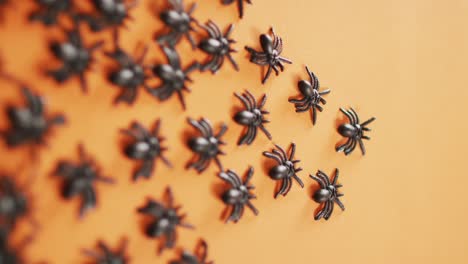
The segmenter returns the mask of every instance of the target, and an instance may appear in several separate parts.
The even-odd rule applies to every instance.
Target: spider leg
[[[264,106],[266,102],[267,98],[266,94],[264,94],[260,100],[260,103],[258,105],[258,109],[262,109]],[[265,114],[267,114],[269,113],[265,111]]]
[[[164,206],[158,202],[151,200],[149,200],[146,205],[137,209],[137,212],[141,214],[150,215],[156,217],[160,217],[164,214],[165,210],[166,210]]]
[[[322,179],[314,175],[310,174],[309,173],[309,177],[313,179],[317,182],[318,182],[320,186],[322,189],[326,188],[327,185],[326,184]]]
[[[286,161],[287,159],[287,155],[284,149],[279,146],[280,145],[275,144],[275,147],[279,150],[283,161]],[[272,151],[275,152],[275,151],[276,150]]]
[[[302,189],[304,186],[304,184],[300,178],[295,174],[292,175],[294,176],[292,176],[301,187]]]
[[[286,155],[284,155],[275,149],[273,151],[274,154],[278,155],[281,159],[282,162],[279,164],[282,164],[286,162],[287,160],[288,159],[284,156]]]
[[[283,194],[283,196],[286,196],[289,192],[292,186],[292,182],[291,178],[287,178],[286,181],[287,179],[287,187]]]
[[[267,137],[270,141],[272,138],[271,134],[269,132],[265,127],[263,124],[261,124],[258,126]]]
[[[242,134],[238,141],[238,143],[237,143],[239,146],[244,144],[245,143],[249,142],[249,140],[251,136],[251,127],[249,127],[251,126],[247,127],[247,132],[244,134]]]
[[[318,111],[322,112],[323,110],[322,106],[321,106],[317,104],[313,105],[315,106],[315,109],[316,107]]]
[[[190,43],[193,50],[195,50],[197,46],[195,42],[195,41],[190,33],[191,32],[186,32],[184,35]]]
[[[245,209],[244,205],[239,205],[238,217],[237,218],[235,222],[237,223],[242,217],[244,213],[244,207]]]
[[[277,67],[275,66],[277,65],[271,65],[271,67],[275,72],[276,75],[279,75],[279,71]]]
[[[349,147],[349,146],[352,142],[353,140],[350,138],[348,138],[348,139],[344,144],[340,145],[335,148],[336,152],[341,152]]]
[[[327,203],[331,204],[329,205],[329,209],[328,210],[324,216],[324,219],[327,220],[328,220],[333,212],[334,207],[334,203],[335,202],[331,201]]]
[[[256,109],[257,107],[256,101],[254,96],[247,90],[246,90],[244,95],[246,95],[244,96],[248,99],[249,103],[250,101],[251,109]]]
[[[271,65],[270,67],[269,65],[268,68],[267,72],[262,81],[262,84],[264,84],[269,77],[271,73],[272,69]]]
[[[167,201],[167,206],[170,208],[174,208],[174,200],[173,193],[171,187],[167,186],[169,187],[166,187],[164,195],[164,199]]]
[[[308,99],[310,98],[304,97],[301,99],[297,99],[291,98],[287,100],[291,103],[298,104],[303,104],[307,102],[307,101],[311,99]]]
[[[227,218],[226,222],[227,224],[230,220],[231,221],[235,223],[239,220],[239,214],[240,206],[239,204],[235,204],[234,203],[233,208],[228,219]]]
[[[230,53],[227,53],[226,56],[235,70],[238,71],[239,71],[239,67],[236,61],[235,61]]]
[[[212,127],[210,123],[207,119],[203,118],[202,118],[199,123],[205,130],[207,132],[205,136],[205,137],[209,137],[213,136],[213,132]]]
[[[173,167],[171,162],[161,153],[158,157],[160,158],[167,167],[171,168]]]
[[[232,171],[228,170],[227,172],[221,171],[218,175],[221,179],[227,182],[232,186],[237,188],[238,187],[242,185],[242,184],[239,179],[230,173]]]
[[[84,75],[84,73],[80,73],[78,77],[79,77],[80,86],[83,93],[87,93],[88,91],[88,87],[86,79]]]
[[[218,56],[218,59],[216,64],[211,70],[213,74],[217,72],[222,66],[224,63],[224,56]]]
[[[320,219],[328,212],[329,208],[330,204],[329,206],[329,201],[326,201],[322,208],[320,210],[314,217],[315,220],[319,220]]]
[[[137,92],[136,89],[122,88],[123,89],[119,94],[114,100],[114,104],[118,104],[120,102],[124,102],[130,105],[135,101]]]
[[[161,254],[163,250],[167,248],[170,249],[174,247],[176,239],[175,235],[175,231],[171,229],[170,229],[166,231],[164,235],[165,235],[165,240],[164,245],[160,248],[160,252]]]
[[[224,35],[224,38],[229,39],[230,36],[234,28],[234,24],[231,23],[227,29]]]
[[[216,165],[217,163],[218,168],[222,171],[224,171],[224,169],[218,157],[217,156],[214,158]]]
[[[177,91],[177,95],[180,102],[182,106],[183,110],[187,109],[186,108],[186,105],[183,95],[181,91]]]
[[[247,201],[246,204],[254,214],[254,215],[258,215],[259,212],[257,208],[255,207],[254,206],[250,201]]]
[[[228,126],[223,123],[219,132],[218,133],[215,137],[218,139],[219,139],[224,135],[228,128],[226,127]]]
[[[339,199],[338,197],[334,199],[334,202],[338,204],[338,205],[341,209],[343,211],[345,210],[345,206],[343,204]],[[343,196],[341,193],[339,196]]]
[[[222,33],[218,27],[215,23],[212,22],[214,21],[208,20],[208,25],[211,27],[215,34],[215,38],[219,39],[219,38],[223,37]]]
[[[284,71],[284,66],[281,61],[277,61],[277,64],[280,68],[281,72]]]
[[[327,90],[320,91],[319,94],[321,95],[325,95],[330,93],[332,91],[329,89],[325,89]]]
[[[187,14],[191,15],[194,11],[196,8],[198,4],[197,3],[193,3],[187,12]]]
[[[251,111],[253,107],[251,106],[249,101],[244,97],[244,94],[240,95],[236,93],[233,94],[243,103],[243,104],[245,108],[249,111]]]
[[[316,124],[317,114],[316,107],[314,106],[310,107],[311,108],[311,112],[312,122],[314,126]]]
[[[238,3],[239,17],[242,18],[243,18],[244,13],[243,0],[238,0],[237,3]]]
[[[83,190],[81,201],[80,210],[79,215],[80,213],[80,218],[84,217],[85,213],[96,206],[96,196],[94,191],[92,187],[88,187]]]
[[[272,159],[276,160],[278,164],[282,164],[283,162],[281,158],[273,153],[272,153],[265,151],[263,153],[264,157],[265,156]]]
[[[257,135],[257,131],[256,127],[251,127],[252,134],[250,139],[248,140],[247,144],[250,145],[255,139]]]
[[[200,24],[200,28],[201,27],[206,30],[209,36],[209,37],[214,38],[216,38],[216,33],[212,28],[208,22],[206,25],[202,24]]]
[[[363,157],[366,153],[366,150],[363,142],[361,138],[358,138],[357,140],[359,144],[359,146],[361,150]]]
[[[145,160],[141,166],[134,172],[132,179],[133,181],[137,181],[140,177],[149,178],[154,170],[154,161],[152,160]]]
[[[339,175],[339,171],[336,167],[334,174],[334,177],[331,183],[335,186],[337,182]]]
[[[163,84],[155,88],[152,88],[145,86],[145,90],[151,95],[157,98],[162,101],[166,100],[171,96],[173,92],[170,88],[168,84]]]
[[[352,143],[349,148],[345,149],[344,153],[346,154],[344,155],[349,155],[355,148],[357,144],[356,139],[354,139],[353,138]]]
[[[294,154],[295,156],[296,147],[295,143],[291,143],[291,149],[290,153],[289,160],[293,160]]]
[[[353,115],[355,119],[354,119],[356,124],[359,124],[360,123],[359,118],[357,114],[353,108],[351,106],[350,111],[351,115]]]
[[[211,55],[213,56],[209,56],[209,57],[205,63],[201,65],[200,69],[202,70],[200,71],[204,71],[208,69],[210,70],[214,68],[216,64],[219,59],[219,56],[217,55]]]
[[[207,129],[198,122],[198,121],[191,118],[189,118],[187,119],[190,125],[191,125],[195,128],[201,133],[203,137],[210,137],[211,135],[209,130],[205,130]]]
[[[247,170],[247,175],[244,181],[244,185],[247,185],[253,176],[254,172],[254,168],[253,167],[249,167],[248,172]],[[250,189],[252,189],[255,187],[251,186],[252,188]],[[246,187],[249,189],[249,186]]]
[[[145,47],[144,45],[143,51],[139,57],[137,58],[136,63],[140,65],[143,63],[146,56],[149,48],[148,48],[147,44]]]
[[[295,109],[296,107],[295,111],[298,113],[307,111],[312,107],[312,103],[310,99],[308,99],[304,102],[306,103],[300,104],[295,104]]]
[[[286,58],[282,57],[278,57],[278,61],[279,59],[280,61],[288,64],[292,64],[292,61]]]
[[[361,127],[364,127],[372,122],[377,118],[373,117],[369,119],[361,124]],[[369,131],[368,129],[367,131]]]
[[[362,139],[370,140],[370,137],[364,135],[363,134]]]
[[[59,114],[57,114],[53,116],[49,119],[48,119],[47,123],[53,125],[61,125],[66,123],[66,119],[63,115]]]
[[[330,181],[328,177],[323,171],[319,170],[318,169],[317,176],[321,178],[322,178],[322,180],[326,183],[327,187],[329,185],[331,185]]]

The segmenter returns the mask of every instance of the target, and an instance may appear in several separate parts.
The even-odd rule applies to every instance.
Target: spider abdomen
[[[314,94],[312,86],[309,81],[304,80],[300,80],[298,84],[299,89],[302,94],[307,97],[313,97],[314,95]]]
[[[203,40],[199,45],[199,48],[204,51],[210,54],[216,54],[221,53],[222,50],[223,52],[224,46],[222,42],[218,40],[213,38]]]
[[[254,123],[257,119],[257,115],[256,114],[252,112],[247,110],[243,110],[235,114],[234,119],[238,124],[246,125],[250,125]]]
[[[268,54],[272,54],[274,49],[273,48],[273,43],[272,39],[269,35],[263,34],[260,36],[260,40],[261,46],[264,52]]]
[[[359,133],[359,129],[355,126],[351,124],[347,123],[339,126],[338,129],[339,134],[343,136],[343,137],[347,137],[349,138],[354,137]]]
[[[194,138],[190,139],[188,144],[189,146],[194,152],[210,156],[215,156],[218,152],[218,148],[216,142],[211,142],[214,140],[210,140],[203,137],[196,137],[198,138]]]
[[[151,145],[146,142],[137,142],[134,144],[128,145],[125,149],[125,154],[129,157],[133,159],[145,159],[149,156],[151,155]]]
[[[322,203],[327,201],[330,200],[332,194],[329,190],[325,189],[320,189],[316,191],[313,196],[314,201],[316,201],[318,203]]]
[[[291,172],[290,168],[286,167],[288,166],[281,165],[277,165],[279,166],[274,166],[274,167],[270,169],[269,173],[268,173],[271,178],[276,180],[285,178],[290,176]]]
[[[187,14],[183,13],[180,13],[174,10],[167,10],[169,11],[162,12],[160,16],[162,21],[166,24],[174,29],[179,32],[187,32],[190,28],[189,23],[190,25],[190,18]]]
[[[230,189],[223,193],[222,198],[223,202],[227,204],[236,204],[240,202],[242,198],[242,193],[240,190],[236,189]]]

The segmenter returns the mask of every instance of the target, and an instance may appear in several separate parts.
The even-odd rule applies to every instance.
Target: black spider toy
[[[187,165],[187,169],[193,168],[199,173],[203,172],[209,165],[211,160],[215,159],[214,160],[220,170],[223,171],[222,163],[219,160],[218,155],[225,155],[225,153],[220,150],[220,146],[226,144],[221,139],[221,138],[227,130],[227,126],[223,123],[219,131],[215,136],[212,127],[210,123],[206,118],[202,118],[198,121],[190,118],[188,118],[188,122],[196,129],[202,134],[198,137],[193,137],[189,139],[188,144],[189,148],[195,153],[196,157],[196,161],[190,161]]]
[[[83,250],[83,254],[88,257],[92,259],[91,263],[96,264],[125,264],[129,262],[129,258],[126,255],[127,240],[123,239],[120,246],[116,251],[112,251],[103,241],[99,241],[97,245],[98,251],[92,250],[86,250],[88,249]]]
[[[221,0],[221,3],[225,5],[227,5],[231,4],[235,1],[237,1],[239,13],[239,17],[242,18],[243,18],[244,10],[244,0]],[[252,4],[251,0],[245,0],[248,4]]]
[[[142,86],[149,90],[146,82],[149,77],[145,72],[145,67],[143,62],[149,48],[145,47],[139,58],[134,59],[119,46],[119,36],[116,30],[114,32],[114,42],[115,48],[113,52],[105,52],[106,55],[118,63],[118,68],[113,70],[108,76],[108,80],[112,83],[121,88],[121,91],[118,96],[114,99],[114,103],[124,102],[128,104],[133,104],[136,98],[139,86]]]
[[[171,97],[173,93],[177,93],[178,98],[182,105],[183,109],[186,109],[186,104],[182,92],[184,90],[190,93],[190,90],[185,84],[187,81],[192,82],[188,75],[190,73],[195,70],[199,68],[199,64],[196,61],[186,68],[187,69],[182,70],[179,56],[175,50],[168,47],[163,46],[162,49],[166,56],[169,64],[161,64],[154,66],[152,70],[154,74],[160,78],[162,83],[158,87],[152,88],[147,88],[148,92],[159,99],[159,100],[164,101]]]
[[[300,160],[294,160],[295,150],[296,147],[294,143],[291,143],[289,158],[285,151],[279,145],[275,145],[278,150],[275,149],[271,152],[263,151],[263,155],[267,157],[275,160],[278,164],[270,169],[268,174],[272,179],[281,181],[281,185],[279,189],[275,194],[275,199],[279,195],[286,196],[291,188],[292,184],[292,179],[293,177],[302,188],[304,187],[302,180],[298,177],[296,173],[303,170],[300,168],[295,168],[296,163],[300,162]]]
[[[238,65],[235,61],[231,55],[232,52],[238,52],[229,46],[236,41],[229,38],[232,31],[234,27],[232,23],[229,27],[223,36],[218,26],[210,20],[204,25],[199,25],[206,30],[209,36],[208,38],[202,40],[199,44],[199,48],[210,56],[207,60],[207,62],[200,66],[202,71],[209,70],[214,74],[221,68],[224,62],[225,56],[229,60],[236,71],[240,71]]]
[[[246,92],[241,95],[234,93],[235,96],[241,100],[245,107],[245,110],[240,111],[235,114],[234,118],[235,122],[239,124],[247,127],[247,132],[241,136],[238,142],[238,146],[244,144],[250,145],[256,137],[258,128],[271,140],[271,135],[266,129],[263,124],[270,122],[263,117],[270,112],[262,109],[266,101],[266,97],[265,93],[257,106],[256,100],[250,92],[246,90]]]
[[[316,175],[310,175],[310,177],[319,183],[320,189],[314,192],[313,198],[316,202],[324,205],[315,215],[315,220],[321,219],[322,217],[326,220],[328,220],[332,213],[334,208],[334,203],[338,204],[339,207],[343,210],[345,210],[345,207],[339,199],[343,194],[338,193],[338,188],[343,186],[337,183],[339,173],[338,169],[335,169],[335,174],[332,183],[326,174],[319,170]]]
[[[6,232],[10,232],[16,223],[17,219],[27,215],[29,207],[28,202],[28,197],[24,192],[10,177],[4,176],[0,176],[0,228],[6,231]]]
[[[49,117],[45,115],[44,104],[41,97],[37,94],[35,94],[25,86],[23,84],[21,90],[26,102],[26,107],[7,106],[7,115],[11,126],[7,131],[3,132],[8,146],[13,147],[27,143],[40,144],[45,144],[45,138],[54,126],[65,124],[65,117],[60,114],[56,114]]]
[[[80,144],[78,147],[79,157],[79,163],[74,163],[67,161],[60,161],[55,171],[54,175],[58,176],[63,178],[61,194],[65,199],[70,199],[76,196],[80,196],[81,200],[82,200],[80,208],[80,217],[83,217],[88,210],[95,207],[97,202],[96,194],[94,186],[94,182],[102,182],[110,184],[114,183],[114,180],[110,178],[102,176],[94,160],[85,153],[84,147]]]
[[[160,120],[157,120],[154,125],[152,130],[149,131],[143,127],[139,122],[132,122],[130,129],[121,131],[132,138],[132,142],[126,145],[124,149],[125,155],[131,159],[142,161],[142,165],[133,173],[133,180],[136,181],[139,177],[150,178],[154,168],[154,163],[157,158],[161,159],[168,167],[172,167],[171,163],[164,157],[163,152],[167,149],[161,146],[163,138],[159,136],[160,126]]]
[[[255,215],[258,215],[258,211],[249,200],[256,199],[256,196],[249,191],[255,189],[255,187],[249,183],[253,175],[254,171],[253,167],[250,167],[245,178],[244,182],[242,182],[238,175],[234,171],[228,170],[225,172],[223,171],[219,173],[219,177],[231,185],[231,188],[225,191],[222,195],[222,199],[224,203],[228,206],[232,206],[232,209],[226,221],[226,223],[230,221],[237,223],[242,216],[244,211],[244,206],[249,207]]]
[[[91,64],[93,61],[92,55],[94,51],[101,47],[104,43],[102,40],[94,43],[88,47],[84,45],[78,29],[75,29],[66,33],[69,40],[62,42],[55,41],[51,43],[50,48],[53,54],[62,64],[60,68],[48,71],[48,75],[52,76],[57,82],[61,83],[74,76],[78,76],[80,81],[81,87],[84,92],[87,92],[87,85],[85,77],[85,72],[90,69]]]
[[[339,152],[343,151],[347,155],[351,153],[355,148],[358,142],[363,156],[366,152],[362,139],[370,140],[370,137],[364,135],[364,131],[370,131],[370,129],[366,126],[375,120],[375,116],[360,124],[359,117],[352,107],[349,111],[340,107],[340,111],[349,119],[350,123],[346,123],[339,126],[338,129],[339,134],[349,139],[345,143],[341,145],[336,147],[336,151]]]
[[[250,60],[251,62],[261,66],[268,66],[267,72],[262,80],[263,85],[269,77],[273,68],[277,76],[279,73],[278,66],[282,72],[284,69],[283,61],[284,63],[293,64],[290,60],[281,56],[283,48],[282,38],[276,35],[273,28],[271,28],[271,33],[273,34],[273,38],[269,35],[263,33],[260,37],[260,42],[263,51],[259,52],[247,46],[245,48],[250,54]]]
[[[117,27],[123,25],[126,19],[132,19],[129,15],[130,10],[138,4],[138,0],[129,1],[123,0],[93,0],[92,2],[96,10],[95,14],[78,14],[79,19],[88,23],[92,31],[97,32],[110,27]]]
[[[72,0],[35,0],[36,4],[36,9],[30,13],[29,18],[30,21],[41,21],[44,25],[49,26],[57,24],[59,16],[62,14],[67,14],[71,12],[72,6]]]
[[[183,0],[168,0],[172,8],[161,13],[160,17],[163,22],[168,28],[168,32],[164,34],[160,35],[156,37],[157,42],[161,44],[166,44],[174,48],[183,36],[187,38],[191,45],[194,50],[196,48],[196,44],[190,32],[196,30],[192,27],[191,23],[197,21],[191,16],[197,6],[194,2],[186,12],[184,9]]]
[[[183,251],[179,260],[171,261],[170,264],[214,264],[214,262],[212,261],[207,261],[207,255],[208,247],[207,243],[203,240],[200,240],[199,244],[198,244],[194,254],[185,250]]]
[[[289,99],[289,102],[294,103],[297,112],[303,112],[311,110],[311,119],[313,124],[315,125],[317,116],[316,110],[322,112],[323,110],[319,103],[326,104],[326,100],[322,96],[330,93],[330,88],[323,91],[319,91],[320,86],[319,81],[315,74],[309,70],[307,66],[306,67],[307,72],[310,78],[310,82],[306,80],[299,81],[298,86],[301,93],[303,97],[302,99]]]
[[[164,242],[159,249],[160,254],[165,248],[173,248],[176,241],[176,229],[178,226],[190,229],[195,228],[184,221],[186,214],[180,215],[177,213],[181,206],[175,206],[174,204],[172,191],[170,187],[167,187],[164,195],[166,206],[160,203],[151,199],[142,207],[138,208],[138,213],[140,213],[151,218],[151,222],[145,226],[145,232],[148,237],[155,238],[164,237]]]

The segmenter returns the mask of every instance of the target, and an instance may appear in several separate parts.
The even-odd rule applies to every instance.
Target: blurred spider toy
[[[91,259],[93,264],[125,264],[129,263],[129,259],[127,255],[126,257],[127,240],[123,239],[120,246],[116,251],[112,251],[103,241],[99,241],[97,245],[98,251],[92,250],[86,250],[88,249],[83,250],[83,254]]]
[[[78,15],[79,19],[88,23],[92,31],[97,32],[110,27],[117,27],[123,25],[126,19],[131,19],[128,12],[138,4],[138,0],[129,1],[125,0],[93,0],[92,2],[96,11],[91,14],[87,14],[83,13]]]
[[[247,46],[245,48],[250,54],[250,61],[255,64],[262,66],[268,66],[267,72],[262,80],[263,85],[269,77],[273,68],[277,76],[279,73],[278,66],[281,71],[285,70],[283,63],[293,64],[290,60],[281,56],[280,56],[283,50],[283,45],[282,38],[276,35],[273,28],[271,28],[271,32],[274,38],[267,34],[263,34],[260,36],[260,40],[262,51],[259,52]]]
[[[196,30],[190,24],[197,21],[191,16],[197,6],[194,2],[186,12],[184,9],[183,0],[168,0],[168,1],[172,8],[165,11],[160,14],[160,18],[167,27],[168,28],[167,32],[156,37],[157,42],[161,44],[166,44],[173,48],[180,40],[184,35],[188,40],[194,50],[196,48],[196,44],[193,38],[190,33]]]
[[[6,232],[10,232],[16,223],[18,219],[28,214],[29,209],[28,200],[27,196],[21,188],[14,182],[12,178],[5,176],[0,176],[0,229],[2,229]]]
[[[343,194],[338,193],[338,188],[343,186],[337,183],[339,173],[338,169],[335,169],[335,175],[331,183],[329,178],[326,174],[319,170],[316,175],[310,175],[310,177],[319,183],[320,189],[314,192],[313,197],[314,201],[323,205],[321,209],[315,214],[315,220],[321,219],[322,217],[326,220],[328,220],[332,213],[334,208],[334,202],[343,210],[345,210],[345,207],[339,199]]]
[[[72,0],[35,0],[36,8],[30,13],[29,18],[30,21],[41,21],[44,25],[49,26],[57,24],[60,14],[70,14],[72,9]]]
[[[239,14],[240,19],[241,18],[243,18],[244,12],[244,3],[242,2],[246,1],[246,3],[251,4],[252,4],[251,0],[221,0],[221,3],[225,5],[233,4],[231,3],[237,2]]]
[[[364,131],[370,131],[370,129],[366,126],[375,120],[375,116],[360,124],[359,117],[352,107],[349,111],[340,107],[340,111],[349,119],[350,123],[341,124],[338,128],[339,134],[348,139],[344,144],[336,147],[336,151],[339,152],[343,151],[347,155],[351,153],[355,148],[358,142],[363,156],[366,152],[362,139],[370,140],[370,137],[364,135]]]
[[[173,195],[170,187],[166,187],[164,198],[166,204],[164,205],[156,201],[149,199],[143,207],[138,208],[137,212],[146,216],[151,220],[145,227],[145,233],[148,237],[155,238],[164,237],[164,242],[159,249],[160,254],[165,248],[173,248],[176,242],[176,229],[178,226],[190,229],[195,228],[184,221],[186,214],[179,215],[178,210],[182,207],[174,205]]]
[[[195,255],[190,252],[184,250],[181,255],[179,260],[171,261],[170,264],[214,264],[214,262],[212,261],[206,261],[207,257],[208,247],[207,243],[203,240],[200,240],[195,251]]]

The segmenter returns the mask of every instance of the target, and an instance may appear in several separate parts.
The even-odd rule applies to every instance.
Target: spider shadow
[[[216,196],[218,198],[216,199],[221,199],[223,193],[229,189],[224,182],[218,182],[213,184],[212,185],[211,190],[212,194]],[[219,217],[220,220],[223,221],[228,218],[229,214],[232,209],[231,210],[230,206],[226,205]]]

